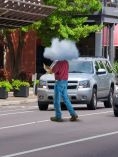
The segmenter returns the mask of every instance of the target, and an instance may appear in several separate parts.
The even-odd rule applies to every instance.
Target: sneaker
[[[63,122],[63,119],[62,118],[52,117],[49,119],[52,121],[59,122]]]
[[[78,117],[78,115],[72,115],[70,119],[70,121],[77,121]]]

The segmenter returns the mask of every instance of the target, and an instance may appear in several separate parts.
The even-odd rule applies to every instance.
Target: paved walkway
[[[13,92],[9,92],[8,98],[6,99],[0,99],[0,106],[7,105],[16,105],[24,103],[26,104],[27,103],[37,102],[37,97],[38,96],[34,95],[33,90],[33,88],[30,88],[29,96],[25,98],[26,97],[15,97],[13,96]]]

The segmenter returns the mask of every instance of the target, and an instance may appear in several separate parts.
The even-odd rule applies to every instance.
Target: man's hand
[[[48,66],[44,64],[43,63],[43,67],[45,70],[46,71],[51,74],[52,73],[52,69]]]
[[[49,66],[48,66],[44,64],[43,63],[43,67],[45,70],[46,72],[49,68]]]

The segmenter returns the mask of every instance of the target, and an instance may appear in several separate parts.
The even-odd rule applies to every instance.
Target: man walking
[[[60,101],[61,101],[61,97],[62,97],[65,104],[71,116],[70,121],[76,121],[78,118],[78,116],[75,111],[68,97],[67,92],[68,76],[68,71],[69,67],[68,62],[67,60],[60,60],[62,61],[57,61],[55,65],[52,67],[51,67],[44,65],[44,69],[49,73],[54,73],[55,77],[55,81],[54,94],[54,105],[55,113],[55,117],[50,117],[51,121],[61,122],[63,121],[62,117]]]

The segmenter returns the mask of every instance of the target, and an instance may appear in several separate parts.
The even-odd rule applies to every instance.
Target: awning
[[[108,29],[106,26],[103,30],[103,44],[104,46],[108,46],[109,44],[109,39],[108,41],[109,37],[109,34]],[[114,28],[114,43],[113,41],[114,45],[114,46],[118,46],[118,23]]]
[[[45,18],[51,14],[56,8],[52,6],[47,6],[42,4],[42,0],[0,0],[0,27],[12,27],[12,28],[24,26],[31,24],[34,22],[42,19]]]

